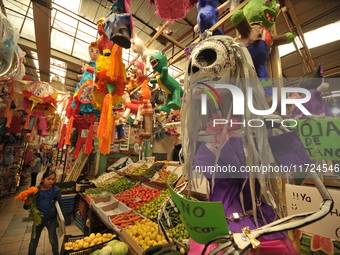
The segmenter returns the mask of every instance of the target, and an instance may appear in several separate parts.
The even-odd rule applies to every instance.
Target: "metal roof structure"
[[[81,75],[81,59],[88,59],[87,45],[98,38],[96,23],[98,19],[105,16],[110,10],[112,2],[107,0],[5,0],[3,2],[7,16],[18,30],[20,34],[19,45],[26,53],[26,74],[34,80],[50,81],[53,76],[60,76],[67,90],[73,92],[78,80],[78,75]],[[183,50],[193,41],[200,37],[193,31],[196,24],[197,9],[195,7],[190,10],[183,19],[168,23],[155,14],[155,6],[149,4],[149,0],[132,0],[131,8],[135,24],[135,34],[145,42],[149,42],[149,48],[165,52],[171,65],[171,74],[177,77],[181,77],[185,71],[187,61]],[[303,34],[332,23],[340,21],[340,0],[285,0],[275,26],[278,34],[291,31],[303,38]],[[299,79],[310,67],[323,63],[324,77],[340,77],[340,40],[338,40],[309,50],[302,44],[297,51],[281,57],[282,76],[287,79],[284,86],[296,86]],[[236,37],[236,31],[230,20],[231,15],[228,8],[220,17],[220,26],[226,35]],[[137,56],[132,51],[124,49],[124,61],[127,66]],[[340,84],[331,83],[331,91],[340,91]],[[157,33],[161,35],[156,40],[157,29],[166,28],[167,33]],[[241,1],[241,7],[250,0]],[[288,78],[292,78],[293,82],[288,82]]]

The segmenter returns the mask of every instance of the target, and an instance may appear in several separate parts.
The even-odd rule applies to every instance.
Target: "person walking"
[[[43,214],[42,221],[36,228],[36,234],[34,238],[32,231],[31,239],[29,245],[28,255],[35,255],[41,233],[44,227],[46,227],[48,231],[49,236],[49,240],[52,246],[53,255],[59,255],[58,248],[58,244],[57,229],[59,225],[57,219],[58,213],[55,204],[57,200],[62,210],[62,200],[60,187],[54,186],[56,179],[56,173],[50,170],[48,170],[43,174],[40,185],[38,186],[37,205],[38,210]],[[24,209],[28,210],[31,201],[26,200],[24,205]]]
[[[42,161],[40,153],[34,153],[33,157],[33,161],[30,163],[31,171],[31,187],[34,186],[36,186],[36,179],[38,174],[41,170],[42,166]]]

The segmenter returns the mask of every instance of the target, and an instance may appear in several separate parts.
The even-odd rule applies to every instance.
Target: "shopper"
[[[174,144],[173,159],[173,161],[180,161],[180,152],[182,148],[181,139],[180,141],[179,136],[182,134],[180,134],[176,132]],[[183,157],[181,157],[181,161],[183,162]]]
[[[29,246],[29,255],[35,255],[41,233],[44,227],[46,227],[48,231],[50,243],[51,243],[53,255],[59,255],[58,248],[58,240],[56,230],[59,225],[57,219],[57,215],[58,213],[55,204],[57,200],[61,208],[62,204],[61,191],[57,186],[53,186],[56,179],[56,173],[52,171],[48,170],[43,174],[40,185],[38,187],[39,190],[37,194],[37,208],[43,214],[42,223],[36,227],[36,235],[34,239],[32,234]],[[27,210],[31,202],[26,200],[23,208]]]
[[[31,170],[31,187],[34,186],[36,186],[36,179],[38,174],[41,170],[42,166],[42,159],[40,153],[34,153],[33,158],[33,160],[30,164]]]

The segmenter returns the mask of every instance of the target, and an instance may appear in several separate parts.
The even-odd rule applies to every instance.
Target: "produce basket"
[[[86,220],[88,219],[84,218],[85,219],[81,218],[81,216],[79,210],[76,214],[75,224],[84,234],[86,231]]]
[[[81,249],[77,250],[66,250],[65,247],[65,243],[70,242],[75,242],[75,241],[83,238],[87,236],[85,235],[81,235],[75,236],[69,235],[65,235],[64,237],[63,244],[61,250],[61,255],[89,255],[95,251],[95,250],[103,248],[106,244],[112,240],[117,239],[117,237],[114,237],[114,238],[110,240],[96,245]],[[115,234],[114,230],[109,229],[107,230],[101,233],[101,234],[108,233]]]
[[[130,164],[130,165],[123,168],[117,171],[118,174],[123,176],[128,175],[129,175],[138,168],[144,164],[142,163],[132,163],[134,164]]]
[[[75,181],[71,181],[69,182],[65,182],[55,183],[54,185],[60,188],[61,192],[62,195],[67,194],[77,193],[76,192],[76,183]]]
[[[166,186],[166,183],[170,184],[168,185],[173,185],[178,179],[182,174],[182,166],[171,166],[167,165],[169,166],[164,167],[159,171],[155,174],[151,180],[152,182],[156,182],[161,183]]]
[[[158,163],[154,163],[147,171],[143,173],[140,177],[144,179],[142,180],[147,180],[151,179],[154,175],[164,167],[165,167],[165,164],[164,163],[160,163],[156,162]]]

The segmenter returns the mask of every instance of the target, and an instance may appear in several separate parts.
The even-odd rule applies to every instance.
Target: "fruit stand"
[[[152,247],[159,246],[176,249],[176,243],[179,251],[180,249],[183,255],[188,248],[189,234],[185,229],[177,209],[174,205],[169,202],[170,192],[167,190],[166,181],[174,187],[182,182],[180,174],[181,172],[181,166],[177,164],[170,164],[167,162],[157,162],[153,164],[142,162],[132,163],[116,171],[105,173],[90,182],[97,184],[95,188],[88,189],[84,192],[78,192],[80,198],[89,205],[89,210],[88,214],[89,222],[89,233],[94,233],[99,231],[112,230],[117,236],[117,237],[128,245],[130,250],[137,254],[142,255],[144,251]],[[159,210],[165,205],[165,213],[159,215]]]

